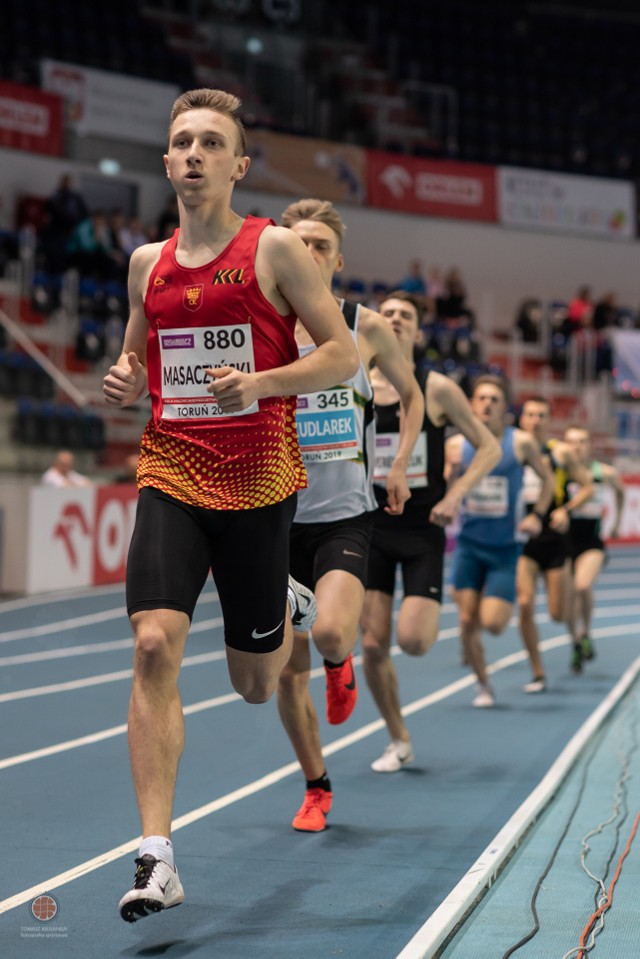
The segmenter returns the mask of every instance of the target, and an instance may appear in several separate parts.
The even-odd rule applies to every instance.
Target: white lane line
[[[122,670],[44,686],[32,687],[0,694],[0,704],[33,697],[71,691],[131,678],[132,670]],[[133,639],[115,641],[111,643],[93,644],[47,651],[0,658],[0,667],[36,663],[43,661],[111,651],[133,647]],[[614,619],[618,616],[631,616],[640,614],[640,606],[627,606],[623,608],[617,607],[603,607],[594,609],[594,618],[603,617]],[[203,662],[213,662],[225,659],[227,653],[223,650],[214,653],[184,658],[183,665],[188,666]],[[192,625],[190,633],[204,632],[222,626],[223,618],[216,618]],[[438,643],[458,636],[459,630],[457,626],[440,629],[438,636]],[[550,622],[550,618],[546,612],[537,615],[537,623],[542,624]],[[515,627],[519,625],[515,616],[508,625]],[[394,655],[401,651],[395,645],[391,650]],[[393,618],[397,618],[396,610]]]
[[[4,657],[0,657],[0,666],[20,665],[50,660],[115,651],[121,649],[133,647],[133,638],[110,641],[102,643],[85,644],[80,646],[61,647],[54,649],[25,654],[18,654]],[[221,616],[213,619],[201,621],[192,625],[189,631],[189,635],[207,631],[223,626],[224,622]]]
[[[136,850],[139,846],[140,836],[129,841],[56,876],[47,879],[0,902],[0,914],[24,904],[42,893],[52,891],[116,860]],[[299,763],[292,762],[232,792],[175,819],[172,824],[173,833],[264,789],[299,771]],[[474,684],[475,676],[468,675],[402,708],[403,715],[410,715],[447,698]],[[384,720],[379,719],[346,736],[326,746],[322,751],[325,756],[332,755],[384,728]],[[495,673],[525,659],[526,652],[522,651],[497,661],[489,667],[490,673]],[[211,708],[225,698],[229,702],[241,699],[236,693],[229,696],[185,707],[185,714]],[[568,644],[569,637],[558,636],[541,644],[542,648],[546,649]],[[107,734],[118,735],[125,731],[126,727],[116,727],[95,735],[107,738]],[[324,673],[322,668],[312,673]],[[636,664],[640,670],[640,659]]]
[[[92,676],[86,678],[14,691],[8,693],[0,694],[0,703],[7,702],[82,689],[132,678],[134,670],[130,669]],[[209,653],[197,654],[183,659],[182,667],[188,667],[205,663],[226,660],[226,652],[222,650]]]
[[[127,621],[126,609],[119,607],[84,615],[34,626],[0,632],[0,642],[5,643],[41,636],[49,635],[65,631],[103,623],[112,620],[121,618]],[[217,594],[202,596],[198,605],[211,603],[218,600]],[[194,626],[199,624],[194,624],[191,629],[194,630]]]
[[[59,590],[18,597],[12,600],[0,601],[0,617],[3,613],[44,606],[51,607],[52,605],[69,603],[83,599],[93,599],[97,597],[118,596],[124,601],[125,589],[124,581],[119,583],[68,590]],[[199,601],[211,601],[205,597],[218,595],[209,581]]]
[[[17,629],[0,632],[0,642],[4,643],[44,636],[82,627],[94,625],[123,617],[122,607],[117,609],[110,609],[82,616],[74,617],[49,623]]]
[[[456,886],[397,956],[396,959],[430,959],[494,881],[502,867],[531,825],[538,817],[551,800],[588,743],[640,674],[640,657],[625,672],[619,681],[575,734],[538,785],[516,811]]]
[[[126,725],[120,725],[99,732],[0,760],[0,770],[94,743],[126,732]],[[447,692],[444,697],[439,690],[401,709],[404,715],[409,715],[475,682],[475,677],[470,674],[459,681],[444,688]],[[184,714],[189,715],[240,700],[239,694],[234,693],[202,701],[183,707]],[[527,653],[523,650],[511,654],[486,667],[490,674],[527,660]],[[617,626],[601,628],[591,631],[594,639],[626,634],[630,628],[627,623]],[[565,632],[540,643],[541,652],[548,651],[570,644],[570,637]],[[187,665],[195,665],[214,658],[219,659],[225,657],[225,653],[221,651],[216,653],[195,655]],[[380,720],[363,728],[367,730],[364,735],[382,728],[384,724]],[[324,677],[324,666],[310,670],[310,679]],[[457,627],[449,630],[443,630],[440,639],[445,639],[458,634]],[[132,678],[131,670],[118,674],[113,674],[114,678]],[[400,655],[402,650],[397,646],[392,646],[391,655]],[[358,655],[354,657],[354,665],[362,665],[362,656]],[[352,742],[363,737],[357,731]],[[93,685],[90,681],[85,681],[85,685]],[[37,694],[37,690],[24,692]],[[52,692],[60,691],[55,686]],[[8,697],[16,694],[3,694]]]
[[[0,761],[0,770],[55,755],[80,747],[97,743],[127,733],[127,724],[125,723],[72,740],[11,757]],[[183,711],[185,715],[191,715],[237,701],[242,698],[236,693],[230,693],[186,706]]]
[[[0,657],[0,667],[22,665],[79,656],[111,652],[133,647],[133,639],[126,639],[69,647],[63,647],[31,653]]]
[[[25,596],[10,600],[0,602],[0,616],[4,613],[29,608],[36,608],[43,605],[48,606],[59,603],[68,603],[80,599],[92,599],[97,596],[124,595],[124,582],[100,587],[93,587],[76,590],[41,593],[34,596]]]
[[[76,590],[60,591],[17,598],[13,600],[0,601],[0,617],[5,613],[44,606],[69,603],[81,599],[109,596],[124,596],[124,582],[99,587],[95,586]],[[618,551],[614,546],[609,553],[609,558],[598,579],[599,583],[606,579],[611,578],[620,583],[637,583],[637,574],[627,573],[630,562],[640,559],[640,554],[631,551],[631,547],[620,547]],[[213,591],[201,595],[198,603],[217,601],[217,592]],[[451,560],[446,558],[446,573],[450,572]],[[625,570],[621,575],[616,573],[617,569]]]

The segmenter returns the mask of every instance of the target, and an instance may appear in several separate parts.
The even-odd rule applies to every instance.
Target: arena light
[[[109,158],[103,158],[99,161],[98,166],[100,172],[107,176],[117,176],[121,171],[121,165],[119,161]]]

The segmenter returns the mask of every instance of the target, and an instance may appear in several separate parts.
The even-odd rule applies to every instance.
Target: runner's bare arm
[[[462,450],[464,437],[459,432],[445,441],[445,464],[444,473],[445,479],[449,485],[454,484],[460,475],[462,460]]]
[[[430,522],[444,527],[454,521],[463,499],[482,477],[491,472],[501,459],[501,450],[499,442],[487,427],[475,416],[463,391],[454,381],[441,374],[430,373],[427,381],[426,404],[428,417],[437,425],[452,424],[475,447],[476,451],[466,471],[450,484],[446,494],[441,501],[433,506],[430,516]]]
[[[270,302],[284,315],[291,309],[300,320],[317,346],[310,354],[282,367],[249,374],[228,368],[212,371],[213,381],[209,391],[213,393],[224,410],[231,411],[241,410],[260,398],[293,395],[324,389],[345,381],[355,374],[359,365],[359,357],[354,342],[335,299],[323,282],[316,264],[300,238],[290,230],[280,227],[270,227],[265,230],[260,240],[256,257],[256,268],[261,290]]]
[[[538,499],[534,505],[532,511],[522,519],[518,526],[519,530],[533,536],[538,536],[542,528],[542,518],[547,511],[552,501],[555,487],[554,477],[548,461],[542,454],[538,443],[532,435],[517,428],[515,443],[517,456],[523,464],[529,465],[542,480],[542,484]]]
[[[412,370],[402,353],[395,336],[385,319],[374,311],[362,308],[358,327],[359,342],[364,341],[360,350],[362,362],[368,370],[371,360],[399,394],[401,408],[399,442],[398,450],[388,474],[386,484],[388,502],[384,509],[388,514],[397,515],[403,512],[404,504],[410,497],[406,474],[412,453],[422,428],[424,413],[424,399]]]
[[[594,496],[594,486],[592,474],[588,468],[583,465],[575,458],[568,445],[564,443],[559,443],[553,449],[554,455],[561,462],[569,477],[580,485],[578,490],[566,503],[552,511],[549,520],[550,527],[560,533],[566,532],[569,526],[571,512],[577,509]]]
[[[121,355],[116,363],[109,370],[103,381],[103,388],[106,404],[123,407],[134,404],[147,390],[146,351],[148,324],[144,311],[144,297],[151,269],[156,261],[162,244],[148,244],[134,251],[130,261],[128,285],[130,312]]]
[[[602,464],[602,473],[604,482],[609,485],[614,489],[616,505],[616,516],[611,528],[610,536],[614,539],[619,536],[619,530],[624,506],[625,496],[625,491],[623,482],[617,469],[609,464]]]

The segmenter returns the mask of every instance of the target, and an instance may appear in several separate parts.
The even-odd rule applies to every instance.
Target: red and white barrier
[[[43,486],[28,487],[13,484],[0,487],[1,545],[0,591],[32,594],[45,591],[122,582],[125,576],[127,553],[135,519],[138,489],[133,485],[112,485],[73,489],[56,489]]]
[[[120,582],[124,581],[128,548],[134,524],[138,493],[134,484],[96,486],[76,489],[63,489],[11,483],[0,485],[0,593],[35,593]],[[623,476],[626,496],[618,543],[640,543],[640,476]],[[615,502],[613,490],[608,486],[605,491],[604,536],[608,538],[614,516]]]

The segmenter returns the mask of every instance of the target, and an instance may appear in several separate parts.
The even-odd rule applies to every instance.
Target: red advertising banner
[[[450,161],[423,159],[388,152],[367,150],[367,201],[370,206],[421,215],[489,222],[497,222],[497,170],[493,166]]]
[[[135,484],[96,486],[95,513],[93,531],[93,570],[92,581],[94,585],[100,585],[124,581],[129,544],[133,530],[138,498],[138,491]]]
[[[0,147],[6,147],[55,156],[61,156],[63,152],[63,111],[62,100],[58,95],[45,92],[33,87],[8,82],[0,81]]]

